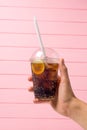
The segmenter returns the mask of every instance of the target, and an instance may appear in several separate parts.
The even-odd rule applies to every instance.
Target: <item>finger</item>
[[[27,79],[30,81],[32,81],[32,76],[31,76]]]
[[[33,92],[35,90],[33,89],[35,88],[31,87],[27,89],[29,90],[27,91]]]
[[[33,102],[38,104],[41,103],[49,103],[51,101],[47,100],[41,100],[37,98],[36,97],[33,101]]]
[[[69,79],[67,78],[69,78],[68,73],[66,65],[65,67],[64,59],[60,59],[59,67],[60,69],[60,74],[61,78]]]

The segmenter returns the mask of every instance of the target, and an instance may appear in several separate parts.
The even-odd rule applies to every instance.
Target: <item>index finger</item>
[[[28,80],[31,81],[32,81],[32,76],[28,77]]]

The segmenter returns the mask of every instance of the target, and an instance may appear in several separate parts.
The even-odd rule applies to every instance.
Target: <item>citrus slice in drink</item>
[[[38,75],[43,73],[45,68],[45,64],[44,64],[43,60],[37,60],[33,61],[32,65],[31,65],[33,73],[37,74]]]

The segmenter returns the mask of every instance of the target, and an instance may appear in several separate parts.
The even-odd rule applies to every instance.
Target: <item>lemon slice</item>
[[[33,62],[31,66],[32,68],[33,73],[34,73],[38,75],[43,73],[45,68],[45,65],[43,61],[41,60],[37,60]]]

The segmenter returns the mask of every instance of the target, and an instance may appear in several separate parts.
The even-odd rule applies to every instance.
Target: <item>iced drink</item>
[[[35,98],[39,98],[41,100],[50,100],[54,98],[56,90],[58,83],[58,59],[54,58],[48,58],[50,57],[42,58],[44,57],[40,57],[36,58],[33,58],[32,62],[31,63],[32,74],[33,80],[34,90]]]

